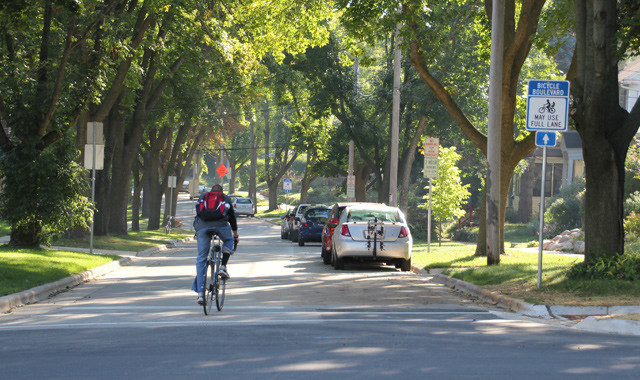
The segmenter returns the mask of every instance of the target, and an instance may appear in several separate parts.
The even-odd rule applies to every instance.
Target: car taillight
[[[307,227],[308,225],[308,223],[306,222],[302,222],[302,226],[303,226]]]
[[[349,230],[348,225],[344,224],[341,228],[341,235],[346,236],[351,236]]]
[[[400,231],[399,238],[404,238],[408,236],[409,235],[409,231],[408,228],[403,226]]]

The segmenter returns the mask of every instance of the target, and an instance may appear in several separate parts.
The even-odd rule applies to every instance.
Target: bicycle
[[[203,278],[204,286],[204,300],[203,307],[205,316],[209,314],[215,301],[218,311],[222,310],[225,298],[226,279],[220,275],[220,267],[222,263],[222,241],[218,235],[214,232],[208,232],[207,234],[212,240],[204,270]],[[234,242],[234,252],[237,247],[237,242]],[[209,277],[207,274],[209,271]]]

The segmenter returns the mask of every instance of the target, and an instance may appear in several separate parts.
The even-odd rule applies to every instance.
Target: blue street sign
[[[528,86],[526,129],[529,131],[566,131],[568,127],[568,115],[569,93],[570,85],[568,81],[534,80],[529,80]]]
[[[547,132],[537,131],[536,134],[536,145],[541,147],[548,146],[555,146],[556,144],[556,133],[554,132]]]

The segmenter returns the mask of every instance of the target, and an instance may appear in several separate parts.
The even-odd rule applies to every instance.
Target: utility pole
[[[487,246],[487,265],[499,264],[501,251],[500,232],[499,224],[501,191],[500,184],[501,172],[501,121],[502,85],[504,45],[504,19],[505,7],[504,0],[493,0],[492,17],[490,79],[487,151],[488,168],[487,173],[487,202],[486,206]]]
[[[395,36],[394,41],[395,48],[394,67],[393,92],[392,114],[391,129],[390,171],[389,194],[389,205],[395,207],[398,205],[397,195],[398,157],[399,124],[400,100],[400,87],[401,65],[401,51],[399,46],[400,40],[399,31],[400,33],[400,25],[398,25],[394,33]]]
[[[250,174],[249,197],[252,199],[254,207],[254,213],[257,213],[257,199],[256,178],[257,156],[255,140],[254,127],[254,123],[253,119],[250,123],[251,152],[251,163]]]

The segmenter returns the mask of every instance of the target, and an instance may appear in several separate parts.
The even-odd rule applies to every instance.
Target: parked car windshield
[[[359,209],[355,210],[350,210],[347,216],[347,222],[362,221],[369,221],[375,218],[381,222],[399,222],[399,216],[396,210],[365,209]]]
[[[331,209],[326,209],[322,208],[320,209],[316,208],[312,208],[307,211],[304,216],[306,220],[312,220],[316,223],[323,224],[325,223],[331,211]]]
[[[238,204],[250,204],[252,203],[251,199],[247,198],[239,198],[234,201]]]

